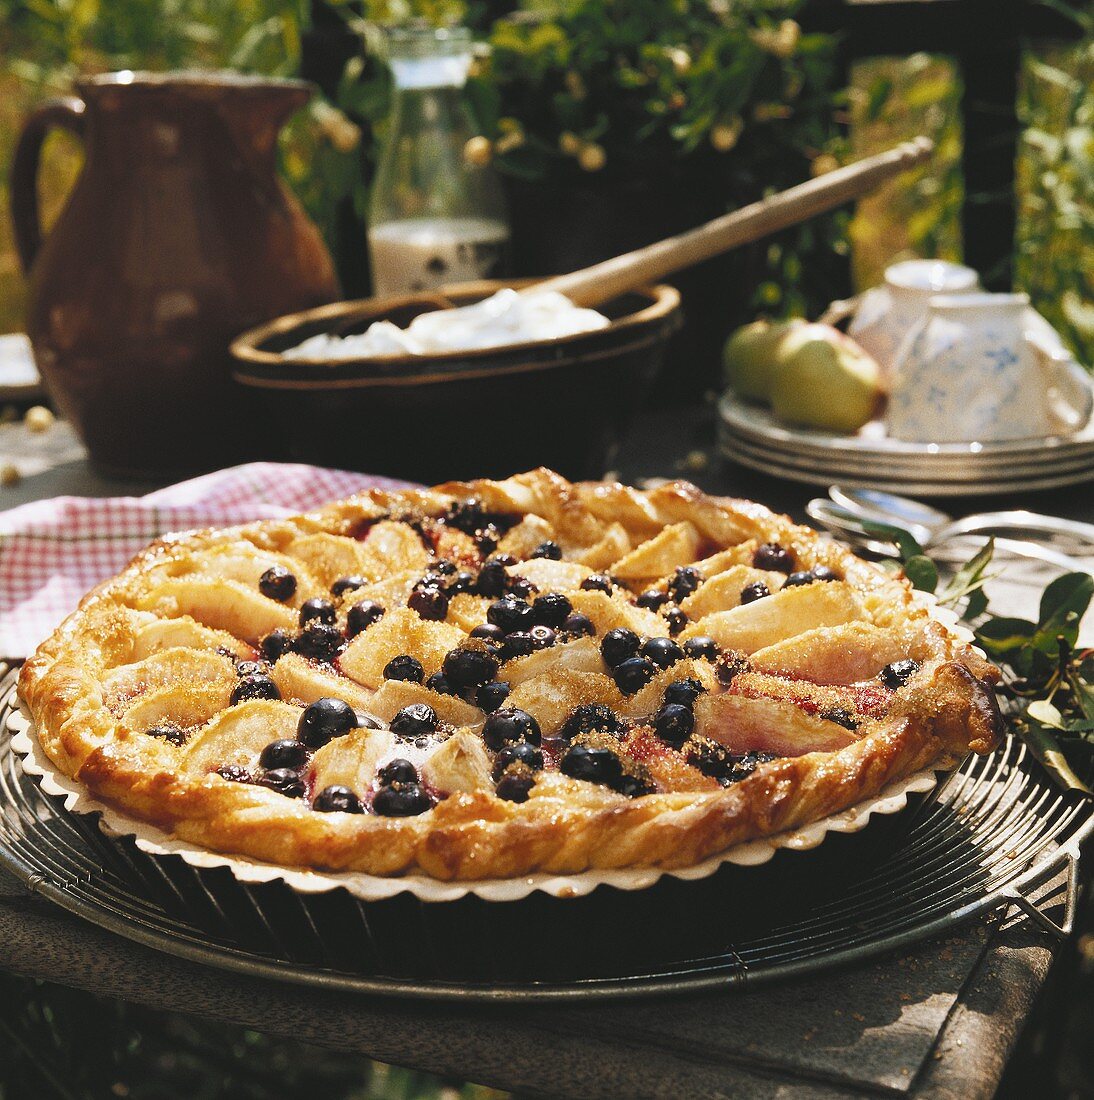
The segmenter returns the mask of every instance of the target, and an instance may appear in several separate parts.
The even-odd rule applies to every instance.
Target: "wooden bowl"
[[[417,314],[438,308],[437,295],[426,292],[400,297],[337,303],[282,317],[239,336],[232,344],[235,381],[261,392],[256,414],[267,421],[272,437],[282,441],[281,458],[431,482],[474,476],[502,476],[544,464],[572,478],[599,476],[609,467],[616,441],[657,374],[668,339],[681,323],[678,292],[663,284],[626,294],[600,308],[613,323],[595,332],[492,349],[423,356],[404,355],[351,360],[286,358],[281,352],[323,332],[345,335],[364,331],[375,320],[388,319],[404,328]],[[458,306],[473,303],[514,282],[482,281],[445,289],[446,298]]]

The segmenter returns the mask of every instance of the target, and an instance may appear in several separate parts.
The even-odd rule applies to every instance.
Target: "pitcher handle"
[[[50,130],[55,127],[64,128],[82,140],[86,106],[83,100],[73,95],[48,99],[32,112],[25,123],[16,146],[11,175],[11,210],[15,242],[23,271],[28,274],[41,247],[42,237],[37,184],[38,170],[43,143]]]

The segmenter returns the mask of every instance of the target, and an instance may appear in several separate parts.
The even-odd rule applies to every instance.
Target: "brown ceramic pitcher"
[[[27,327],[42,376],[61,411],[73,421],[98,467],[138,475],[182,473],[276,452],[256,422],[245,391],[229,380],[228,343],[239,332],[278,315],[335,300],[339,292],[332,264],[318,232],[276,175],[276,136],[289,115],[307,102],[311,91],[304,82],[251,78],[228,74],[151,74],[122,72],[77,81],[78,96],[52,100],[39,107],[26,123],[14,159],[11,192],[16,243],[31,283]],[[37,160],[50,127],[66,128],[84,139],[85,165],[53,230],[42,241],[36,192]]]

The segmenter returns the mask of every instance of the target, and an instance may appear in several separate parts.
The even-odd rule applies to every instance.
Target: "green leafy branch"
[[[1078,647],[1080,624],[1094,596],[1094,577],[1087,573],[1071,572],[1054,579],[1042,592],[1036,621],[990,614],[984,584],[998,574],[988,572],[995,548],[991,539],[939,589],[939,568],[908,533],[886,524],[863,524],[870,534],[896,543],[903,571],[915,588],[935,594],[940,604],[954,608],[973,629],[979,646],[1003,670],[1002,694],[1014,716],[1015,729],[1038,760],[1062,788],[1094,799],[1094,792],[1086,779],[1094,768],[1094,650]]]

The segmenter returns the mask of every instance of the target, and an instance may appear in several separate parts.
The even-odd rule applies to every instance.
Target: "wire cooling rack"
[[[16,708],[14,671],[0,678],[0,863],[27,885],[74,914],[138,942],[213,966],[301,983],[377,994],[437,1000],[530,1001],[631,997],[749,986],[859,961],[941,934],[1008,905],[1017,905],[1047,931],[1060,936],[1070,931],[1081,844],[1094,828],[1094,806],[1057,789],[1014,736],[988,757],[972,757],[918,805],[851,836],[830,835],[815,852],[781,852],[763,867],[726,867],[710,879],[691,883],[666,878],[647,890],[630,893],[602,887],[585,899],[560,899],[534,895],[520,902],[492,903],[473,898],[427,905],[407,895],[364,904],[342,891],[304,896],[279,883],[245,886],[224,869],[197,870],[176,857],[154,857],[100,831],[95,816],[72,815],[24,774],[10,743],[7,719]],[[1069,888],[1064,921],[1056,926],[1026,896],[1067,867]]]

